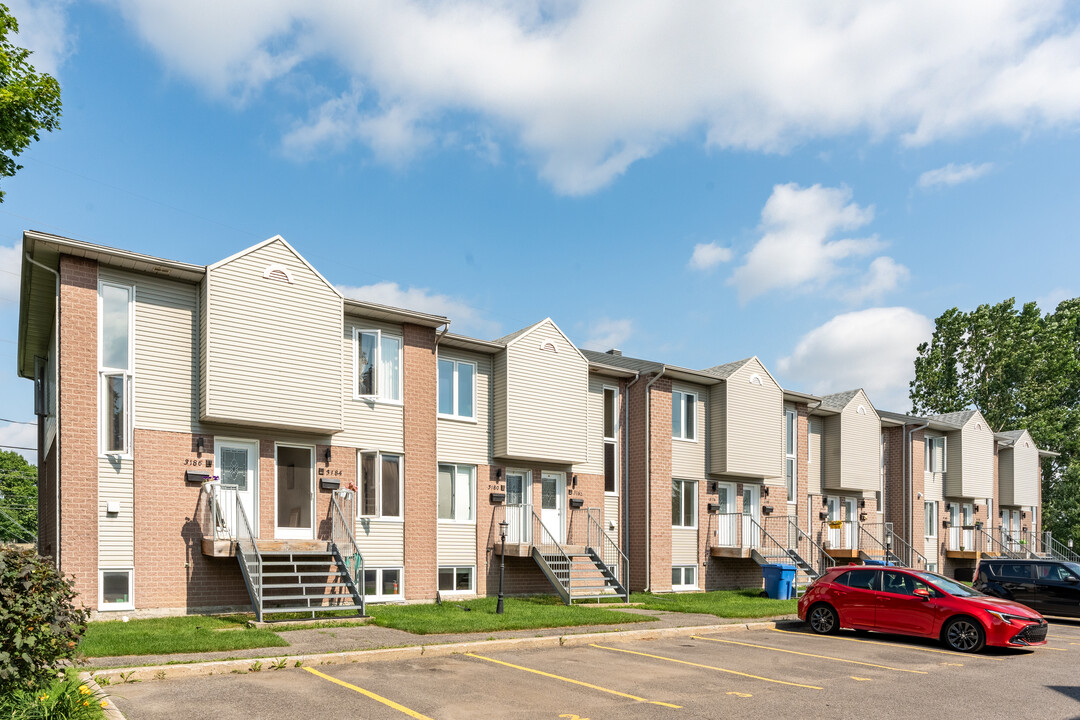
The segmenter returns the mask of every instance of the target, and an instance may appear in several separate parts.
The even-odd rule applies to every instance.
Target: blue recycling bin
[[[795,566],[779,564],[767,564],[762,566],[766,593],[770,599],[789,599],[794,597],[793,588],[796,570]]]

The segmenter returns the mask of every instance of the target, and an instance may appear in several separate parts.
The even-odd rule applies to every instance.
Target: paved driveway
[[[910,718],[927,716],[1068,718],[1080,716],[1080,625],[1052,625],[1049,646],[1027,651],[990,650],[978,655],[957,654],[928,641],[849,633],[823,638],[795,628],[624,642],[614,638],[585,646],[537,650],[483,652],[411,661],[301,667],[244,674],[114,685],[107,688],[127,718],[182,718],[186,720],[246,720],[250,718],[470,718],[589,718],[713,718],[735,716],[815,718]]]

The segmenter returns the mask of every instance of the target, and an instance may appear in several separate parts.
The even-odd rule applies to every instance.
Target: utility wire
[[[0,444],[0,448],[16,449],[23,450],[38,450],[38,448],[34,447],[16,446]]]
[[[0,418],[0,422],[5,422],[15,424],[37,425],[37,421],[16,421]]]

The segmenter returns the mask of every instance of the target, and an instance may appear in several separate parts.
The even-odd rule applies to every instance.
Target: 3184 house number
[[[190,467],[200,467],[213,468],[213,459],[204,459],[186,458],[184,461],[184,465]]]

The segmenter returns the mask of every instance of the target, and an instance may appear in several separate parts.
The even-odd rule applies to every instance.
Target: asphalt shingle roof
[[[606,365],[623,369],[633,372],[657,372],[663,368],[663,364],[651,361],[590,350],[582,350],[581,352],[589,362]]]
[[[828,410],[834,410],[839,411],[845,408],[859,392],[859,388],[848,391],[826,395],[822,397],[821,403],[821,407]]]
[[[703,372],[710,374],[722,379],[728,378],[753,358],[750,357],[705,369]]]

